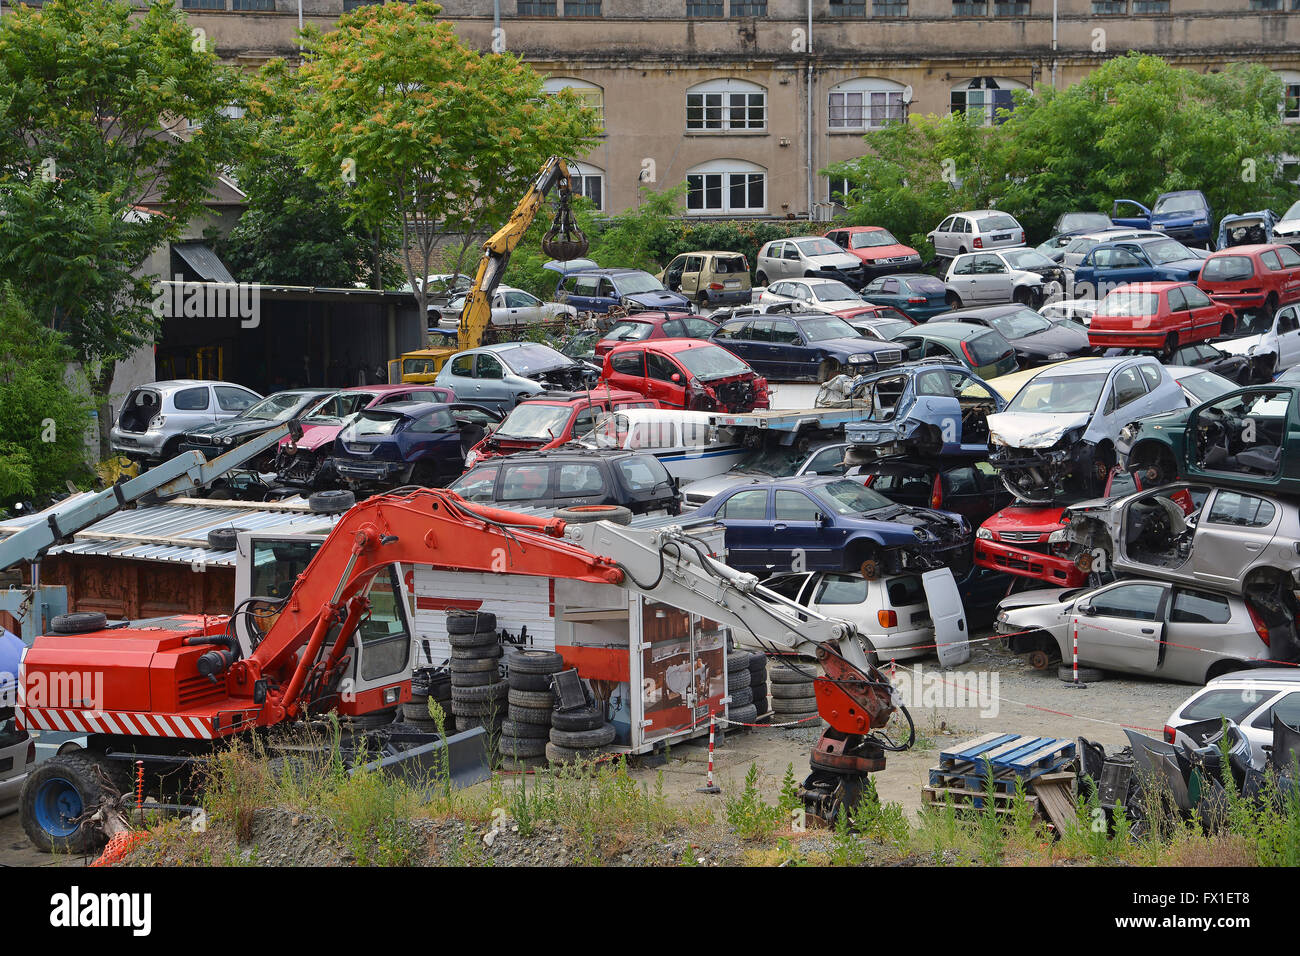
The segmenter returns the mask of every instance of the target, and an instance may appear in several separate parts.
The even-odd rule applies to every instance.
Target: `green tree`
[[[134,17],[129,3],[53,0],[39,8],[20,6],[0,18],[0,276],[21,285],[39,322],[62,333],[78,359],[95,368],[101,390],[110,381],[115,360],[152,340],[156,327],[150,276],[137,274],[147,255],[174,237],[202,208],[219,167],[237,151],[234,124],[220,111],[238,99],[239,81],[234,71],[220,64],[209,40],[194,33],[170,2],[156,2]]]
[[[6,344],[0,355],[0,470],[0,506],[6,506],[21,498],[44,497],[61,491],[66,480],[84,481],[89,475],[85,459],[85,445],[92,407],[86,382],[69,376],[69,364],[76,356],[60,334],[42,326],[7,283],[0,287],[0,340]]]
[[[513,54],[481,54],[462,44],[436,4],[423,1],[366,6],[342,15],[334,32],[305,31],[303,66],[291,72],[281,60],[267,66],[254,112],[283,118],[283,129],[301,163],[321,181],[341,180],[347,185],[346,202],[354,218],[370,229],[392,222],[399,228],[406,269],[423,311],[427,303],[422,280],[440,256],[438,246],[449,235],[460,249],[454,271],[462,271],[474,239],[504,223],[549,155],[583,155],[599,130],[594,111],[581,105],[574,94],[544,95],[541,76]]]

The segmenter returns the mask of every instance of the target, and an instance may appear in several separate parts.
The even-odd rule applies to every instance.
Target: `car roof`
[[[985,326],[955,321],[932,321],[920,324],[905,332],[904,335],[919,334],[927,337],[957,339],[958,340],[997,331]]]
[[[727,256],[742,257],[743,253],[725,250],[699,250],[680,253],[672,257],[675,259],[683,257],[696,255],[701,256]]]
[[[1279,243],[1265,243],[1261,244],[1254,244],[1233,246],[1213,252],[1206,259],[1226,256],[1234,254],[1257,254],[1277,249],[1285,244]]]
[[[655,349],[671,352],[676,352],[705,347],[714,348],[721,348],[713,341],[690,338],[666,338],[624,343],[611,349],[608,355],[621,351],[630,350],[634,348]]]
[[[1009,314],[1027,309],[1033,311],[1030,307],[1017,304],[1005,304],[1000,305],[972,308],[955,309],[941,315],[944,321],[956,321],[952,316],[967,316],[992,317]]]
[[[522,400],[517,404],[551,404],[556,405],[579,404],[583,405],[597,401],[625,401],[630,400],[643,401],[650,400],[639,393],[624,389],[594,389],[589,392],[573,391],[549,391]]]
[[[613,448],[593,448],[587,447],[573,448],[561,447],[514,453],[508,456],[488,459],[475,465],[476,468],[491,464],[514,464],[525,461],[558,459],[563,460],[578,460],[636,458],[654,458],[655,456],[644,450]]]
[[[414,417],[420,417],[432,411],[442,408],[449,408],[452,403],[419,401],[409,401],[405,402],[397,402],[364,410],[365,412],[375,414]]]
[[[956,213],[953,215],[973,216],[977,215],[998,214],[1011,216],[1011,214],[1003,210],[989,209],[978,209],[976,210],[967,210]]]
[[[353,386],[337,390],[341,393],[370,392],[384,394],[413,390],[425,390],[436,389],[440,391],[452,391],[444,386],[436,386],[431,383],[412,383],[408,383]]]
[[[1201,691],[1217,686],[1240,684],[1244,686],[1249,686],[1264,682],[1273,682],[1281,684],[1295,684],[1300,683],[1300,668],[1253,668],[1246,670],[1226,674],[1209,681]]]
[[[593,275],[604,276],[613,276],[640,273],[645,273],[645,270],[623,267],[608,267],[608,268],[584,269],[566,274],[570,276]]]
[[[778,280],[776,281],[781,281],[802,282],[809,285],[825,285],[833,283],[844,285],[842,280],[829,277],[817,277],[805,276]]]
[[[1144,281],[1142,282],[1126,283],[1108,292],[1107,296],[1117,293],[1149,292],[1156,293],[1168,290],[1175,287],[1188,286],[1194,286],[1195,283],[1187,281]]]

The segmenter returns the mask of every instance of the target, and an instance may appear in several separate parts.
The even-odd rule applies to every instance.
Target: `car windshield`
[[[1194,258],[1195,254],[1181,243],[1172,239],[1164,239],[1148,243],[1143,246],[1144,251],[1153,264],[1159,264]]]
[[[1095,316],[1141,316],[1154,315],[1158,312],[1159,298],[1157,292],[1116,291],[1108,294],[1097,309]]]
[[[1158,200],[1153,209],[1153,213],[1198,212],[1205,210],[1203,199],[1193,193],[1183,195],[1173,195],[1162,197]]]
[[[1201,274],[1204,279],[1212,281],[1238,281],[1250,279],[1254,274],[1253,263],[1249,256],[1234,255],[1212,257],[1205,263]]]
[[[299,392],[283,392],[268,397],[246,409],[239,417],[247,419],[259,419],[273,421],[280,421],[290,419],[309,396],[305,393]]]
[[[838,338],[859,338],[859,333],[843,319],[829,316],[822,318],[812,318],[803,320],[800,324],[809,341],[821,341]]]
[[[684,349],[673,356],[694,375],[701,380],[709,380],[744,374],[751,372],[751,368],[741,360],[724,349],[714,346],[704,346],[692,349]]]
[[[732,473],[754,473],[776,478],[790,477],[794,475],[807,455],[801,454],[796,448],[777,446],[753,450],[729,469]]]
[[[1006,412],[1024,412],[1058,414],[1088,413],[1095,409],[1107,380],[1106,373],[1086,374],[1040,374],[1023,387],[1016,395],[1007,407]]]
[[[887,230],[882,229],[851,234],[850,247],[856,249],[898,245],[898,240]]]
[[[800,241],[795,244],[805,256],[820,256],[838,254],[842,252],[839,246],[825,238],[819,238]]]
[[[650,323],[633,321],[619,321],[603,338],[608,341],[634,341],[649,338],[654,328]]]
[[[663,291],[665,288],[657,278],[645,272],[636,272],[627,274],[622,274],[612,277],[615,286],[621,295],[629,295]]]
[[[1069,232],[1086,230],[1093,231],[1104,229],[1111,225],[1111,220],[1105,214],[1097,213],[1071,213],[1062,217],[1060,227],[1062,232]]]
[[[1003,214],[983,217],[977,220],[977,231],[982,232],[987,232],[997,230],[1014,229],[1018,229],[1019,225],[1014,218],[1009,215]]]
[[[524,344],[496,354],[517,374],[526,376],[545,370],[572,365],[573,361],[554,349],[540,344]]]
[[[1013,268],[1023,270],[1031,270],[1043,268],[1051,268],[1056,265],[1045,256],[1033,249],[1017,249],[1003,253],[1003,257]]]
[[[912,323],[905,320],[899,320],[895,321],[878,321],[870,324],[870,328],[883,339],[889,339],[898,334],[903,332],[908,329],[912,328]]]
[[[811,289],[815,297],[820,301],[837,301],[850,300],[859,298],[850,287],[839,281],[830,281],[811,285]]]
[[[1012,340],[1028,336],[1051,328],[1051,323],[1036,312],[1030,309],[1022,309],[1015,312],[991,316],[988,321],[1005,339]]]
[[[542,404],[522,403],[514,408],[497,429],[495,435],[502,438],[551,439],[562,433],[572,411],[569,407]]]
[[[1183,389],[1191,394],[1198,403],[1214,399],[1238,387],[1235,383],[1221,375],[1207,370],[1201,370],[1182,377],[1178,379],[1178,383]]]
[[[812,490],[815,497],[830,508],[834,513],[842,515],[859,514],[889,507],[893,504],[888,498],[852,480],[837,480]]]

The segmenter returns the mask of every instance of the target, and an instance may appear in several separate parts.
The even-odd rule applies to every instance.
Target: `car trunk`
[[[121,430],[140,433],[147,431],[151,420],[160,413],[162,405],[161,395],[157,390],[148,388],[136,388],[129,393],[123,405],[118,424]]]

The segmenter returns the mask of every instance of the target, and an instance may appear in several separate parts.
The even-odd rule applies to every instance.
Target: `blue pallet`
[[[929,771],[930,786],[950,786],[956,780],[969,789],[985,790],[991,769],[994,788],[1000,792],[1014,791],[1017,779],[1027,782],[1043,774],[1060,771],[1073,762],[1076,751],[1075,742],[1055,738],[1008,734],[990,734],[983,738],[960,745],[956,750],[940,752],[940,766]]]

